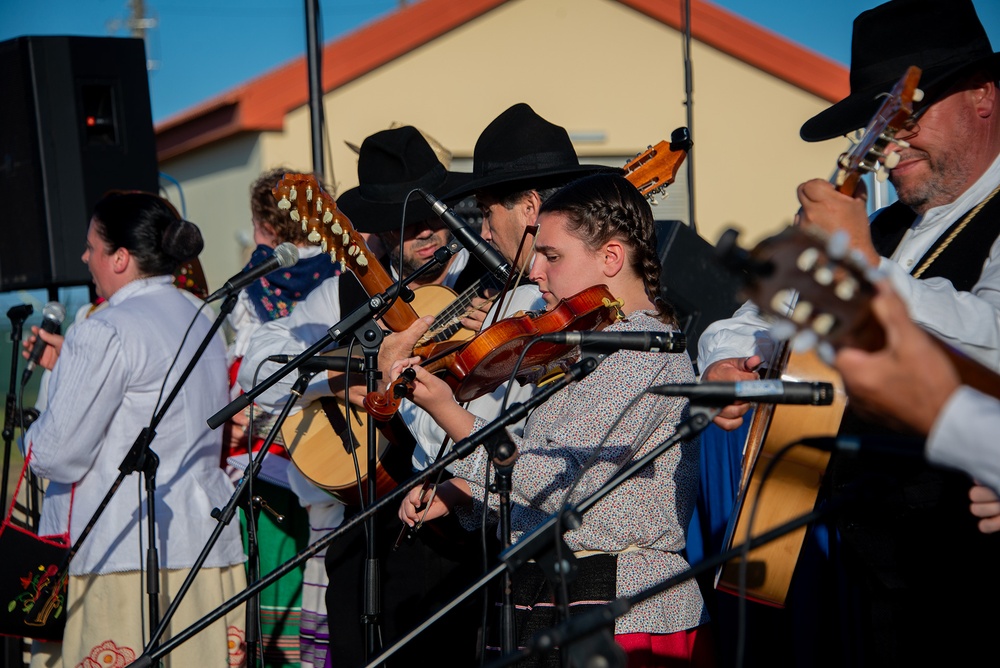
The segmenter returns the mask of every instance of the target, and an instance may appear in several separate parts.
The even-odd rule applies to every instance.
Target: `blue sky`
[[[305,3],[301,0],[145,0],[146,12],[158,21],[148,41],[147,56],[159,64],[150,77],[154,121],[159,121],[305,53]],[[851,24],[856,14],[878,4],[880,0],[714,0],[715,3],[844,64],[849,61]],[[128,16],[128,0],[48,0],[42,4],[13,0],[0,0],[0,42],[21,35],[71,34],[101,36],[127,34],[122,30],[110,32]],[[324,40],[329,40],[398,8],[401,0],[320,0]],[[996,49],[1000,47],[1000,2],[996,0],[973,0]]]

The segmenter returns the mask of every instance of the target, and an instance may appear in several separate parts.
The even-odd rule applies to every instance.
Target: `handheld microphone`
[[[299,255],[297,247],[292,242],[285,242],[274,248],[274,255],[259,265],[236,275],[229,279],[223,286],[208,297],[205,302],[211,302],[223,297],[226,297],[264,276],[280,268],[285,268],[298,263]]]
[[[360,372],[364,371],[364,364],[363,359],[324,355],[320,355],[306,360],[297,368],[302,371],[311,372],[326,370]],[[291,362],[297,357],[292,355],[272,355],[267,358],[268,361],[286,364]]]
[[[510,265],[494,248],[470,227],[468,223],[434,195],[418,189],[419,193],[423,196],[435,214],[445,223],[457,240],[495,276],[499,279],[502,284],[507,281],[511,273]]]
[[[52,301],[43,306],[41,329],[51,334],[61,332],[61,326],[66,314],[66,309],[60,302]],[[38,336],[31,351],[28,362],[22,374],[22,386],[27,382],[41,358],[48,344],[42,338]]]
[[[683,383],[652,386],[647,391],[654,394],[689,397],[694,403],[712,406],[726,406],[737,401],[759,403],[821,405],[830,405],[834,397],[834,389],[832,383],[818,382],[796,382],[773,380],[754,380],[733,382],[708,382],[688,384]]]
[[[544,334],[537,338],[543,342],[582,346],[595,352],[613,352],[619,350],[634,350],[638,351],[678,353],[686,350],[686,336],[680,333],[647,331],[643,332],[608,332],[586,331],[569,331]]]

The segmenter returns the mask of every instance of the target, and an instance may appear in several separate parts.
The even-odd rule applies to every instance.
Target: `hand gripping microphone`
[[[468,223],[440,200],[433,195],[422,190],[418,189],[433,211],[446,225],[458,241],[492,273],[499,280],[501,284],[505,284],[511,273],[510,265],[495,249],[470,227]]]
[[[297,247],[288,241],[277,246],[274,250],[274,255],[264,262],[257,266],[244,271],[230,278],[223,286],[208,297],[205,302],[211,302],[223,297],[226,297],[264,276],[278,269],[292,266],[298,262],[299,256]]]
[[[538,337],[539,341],[580,346],[594,352],[613,352],[619,350],[628,350],[675,353],[683,352],[686,348],[686,338],[683,333],[650,331],[642,332],[565,331],[545,334]]]
[[[655,394],[688,397],[694,403],[711,406],[726,406],[735,402],[787,404],[830,405],[834,397],[834,389],[832,383],[818,382],[796,382],[773,380],[755,380],[734,382],[708,382],[688,384],[669,384],[653,386],[646,391]]]
[[[65,307],[60,302],[50,301],[43,307],[41,329],[51,334],[60,332],[66,313]],[[22,386],[27,382],[41,358],[48,344],[38,336],[33,347],[27,364],[22,375]]]

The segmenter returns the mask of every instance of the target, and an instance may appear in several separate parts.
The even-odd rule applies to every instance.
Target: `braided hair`
[[[619,239],[630,249],[629,260],[632,270],[643,280],[646,294],[657,307],[661,321],[670,324],[677,325],[674,309],[660,295],[660,280],[661,266],[658,255],[655,228],[652,212],[646,200],[628,180],[616,174],[602,173],[583,177],[568,184],[543,203],[539,213],[557,212],[567,216],[566,226],[569,233],[583,241],[594,252],[610,239]]]

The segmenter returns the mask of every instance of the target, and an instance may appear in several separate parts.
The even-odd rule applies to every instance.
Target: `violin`
[[[565,331],[601,330],[621,317],[622,301],[614,299],[606,285],[596,285],[563,300],[547,311],[525,313],[496,322],[468,341],[452,345],[440,354],[428,347],[415,349],[415,354],[425,357],[423,368],[442,377],[452,388],[457,402],[469,401],[492,391],[511,378],[517,363],[528,344],[540,335]],[[529,348],[514,376],[520,383],[535,382],[547,374],[564,366],[577,356],[575,345],[538,342]],[[409,394],[415,374],[408,368],[385,391],[368,393],[364,401],[365,409],[375,419],[388,420],[397,412],[401,400]]]

